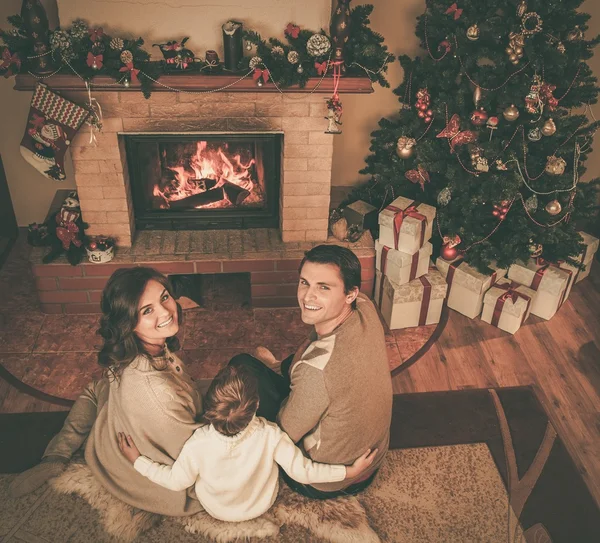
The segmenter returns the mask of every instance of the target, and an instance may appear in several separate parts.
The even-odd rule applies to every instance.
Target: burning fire
[[[160,200],[159,208],[216,208],[240,205],[249,206],[262,205],[264,201],[263,188],[256,178],[256,161],[247,151],[245,161],[241,153],[229,153],[227,143],[212,146],[206,141],[197,141],[195,154],[186,158],[177,166],[169,165],[163,166],[163,179],[154,185],[153,195]]]

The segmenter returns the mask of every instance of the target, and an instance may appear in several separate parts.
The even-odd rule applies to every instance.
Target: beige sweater
[[[117,432],[125,432],[131,436],[142,454],[160,463],[171,465],[179,455],[185,443],[199,426],[195,419],[202,413],[202,399],[180,360],[172,354],[172,362],[166,362],[166,368],[162,371],[155,370],[146,356],[139,356],[123,371],[118,381],[111,381],[107,403],[98,406],[98,415],[86,445],[85,458],[95,476],[112,494],[126,503],[143,510],[166,515],[181,516],[192,514],[202,509],[198,501],[189,497],[185,490],[177,492],[159,487],[137,472],[119,450],[117,442]]]
[[[380,465],[389,446],[392,403],[392,387],[383,328],[373,303],[361,293],[357,299],[357,309],[340,325],[332,333],[319,337],[313,332],[309,340],[302,345],[296,354],[290,368],[291,391],[278,416],[281,427],[296,443],[301,441],[302,447],[313,461],[324,463],[349,465],[369,448],[379,448],[371,472]],[[346,480],[342,482],[312,485],[318,490],[332,491],[347,487],[357,480]]]

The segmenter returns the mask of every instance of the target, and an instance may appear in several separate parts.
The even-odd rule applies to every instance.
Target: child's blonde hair
[[[213,425],[218,432],[227,436],[232,436],[242,431],[249,424],[256,412],[259,403],[258,384],[257,379],[251,371],[243,367],[237,366],[227,366],[217,373],[206,394],[205,403],[204,421]]]

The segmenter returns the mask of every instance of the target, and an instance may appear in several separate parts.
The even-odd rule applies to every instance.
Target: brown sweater
[[[349,465],[369,448],[380,449],[373,465],[373,470],[380,465],[389,446],[392,400],[392,387],[383,328],[373,303],[361,293],[357,299],[357,308],[350,317],[331,333],[319,338],[313,330],[310,338],[298,349],[290,368],[291,392],[279,413],[279,424],[294,442],[301,442],[302,447],[311,459],[318,462]],[[315,488],[325,491],[339,490],[352,484],[354,479],[336,483],[314,484]]]
[[[98,415],[85,448],[85,459],[95,476],[114,496],[137,508],[164,515],[181,516],[192,514],[203,509],[198,501],[189,497],[185,491],[175,492],[156,485],[137,472],[120,451],[117,442],[117,432],[124,432],[131,435],[141,454],[161,463],[172,465],[186,442],[200,425],[195,420],[202,412],[202,399],[180,360],[173,355],[173,362],[165,362],[166,366],[163,371],[155,370],[146,356],[139,356],[123,371],[118,381],[111,381],[108,398],[103,405],[98,405]]]

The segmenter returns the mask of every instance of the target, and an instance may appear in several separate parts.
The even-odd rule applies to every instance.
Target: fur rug
[[[379,543],[379,538],[369,525],[365,510],[355,497],[343,497],[332,500],[311,500],[292,491],[282,482],[276,503],[267,513],[254,520],[236,523],[222,522],[203,512],[187,517],[174,517],[175,521],[181,523],[186,531],[204,536],[221,543],[226,543],[253,538],[260,539],[277,537],[282,525],[297,525],[309,530],[314,536],[333,543]],[[50,481],[50,486],[59,493],[79,495],[98,511],[104,528],[109,534],[123,541],[130,542],[165,518],[160,515],[137,510],[114,497],[94,478],[86,464],[72,463],[62,475]]]

